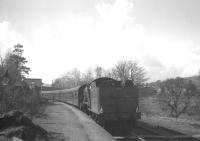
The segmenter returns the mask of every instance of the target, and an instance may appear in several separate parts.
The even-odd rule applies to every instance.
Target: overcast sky
[[[55,78],[76,67],[84,72],[90,67],[101,66],[108,69],[114,66],[118,61],[130,59],[137,60],[139,64],[145,68],[150,81],[178,76],[187,76],[196,75],[200,68],[200,0],[0,0],[0,50],[1,54],[5,53],[6,49],[13,47],[13,45],[19,43],[24,45],[24,55],[29,62],[27,64],[32,70],[29,77],[42,78],[45,83],[50,83]]]

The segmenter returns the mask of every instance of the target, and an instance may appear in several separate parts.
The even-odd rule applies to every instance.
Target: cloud
[[[125,1],[122,3],[119,1],[113,5],[109,5],[102,3],[98,4],[96,7],[99,15],[99,19],[94,19],[88,16],[75,16],[73,15],[64,20],[63,19],[56,21],[51,22],[43,23],[38,27],[34,31],[32,35],[32,45],[34,48],[29,53],[29,57],[34,64],[33,71],[44,74],[43,78],[47,74],[45,70],[39,70],[39,68],[43,68],[43,64],[46,64],[45,67],[49,72],[50,80],[56,77],[60,74],[74,67],[77,67],[83,71],[84,71],[89,67],[98,65],[102,64],[103,67],[109,67],[113,66],[116,62],[122,58],[125,58],[125,54],[121,54],[121,48],[126,47],[129,39],[126,35],[134,31],[138,30],[138,28],[130,28],[132,23],[133,23],[134,17],[132,18],[126,15],[132,8],[132,4]],[[129,48],[125,51],[129,54]],[[56,64],[55,68],[50,64]],[[34,54],[37,54],[37,58],[36,58]],[[117,17],[120,16],[120,19]],[[109,13],[108,15],[105,13]],[[138,35],[134,35],[135,37]]]
[[[35,72],[42,74],[41,77],[43,77],[47,80],[52,79],[76,66],[84,72],[89,67],[97,65],[101,65],[106,68],[112,67],[118,60],[135,59],[143,66],[147,69],[147,74],[150,78],[150,80],[164,79],[170,77],[192,75],[196,73],[200,62],[198,54],[195,54],[194,49],[200,49],[192,42],[194,41],[182,39],[179,40],[171,38],[165,35],[155,35],[148,33],[148,29],[139,24],[136,17],[132,14],[134,10],[134,5],[131,1],[125,0],[116,0],[110,3],[101,2],[96,5],[96,8],[99,18],[95,19],[89,16],[75,16],[73,15],[64,20],[46,23],[44,23],[34,31],[32,38],[33,42],[34,50],[32,50],[32,60]],[[37,54],[37,58],[35,58],[35,54]],[[48,76],[46,71],[46,70],[48,70]],[[39,68],[45,68],[42,70]]]
[[[105,27],[109,27],[109,29],[123,27],[128,25],[133,24],[133,23],[135,19],[134,17],[130,16],[130,14],[133,10],[133,6],[134,6],[132,2],[131,1],[123,0],[117,0],[113,3],[107,3],[103,2],[99,3],[96,7],[102,21],[101,21],[103,26]]]
[[[0,22],[0,52],[1,50],[0,55],[2,55],[3,56],[9,48],[11,48],[16,44],[18,43],[25,44],[26,41],[23,35],[20,33],[11,28],[10,23],[7,21],[2,21],[4,22]]]
[[[43,78],[44,82],[49,82],[69,70],[76,67],[82,71],[88,70],[87,68],[99,65],[107,69],[114,66],[119,60],[133,59],[138,61],[140,65],[147,69],[147,74],[151,81],[159,79],[164,79],[168,77],[183,76],[193,75],[197,73],[200,65],[200,61],[199,57],[200,51],[200,47],[195,44],[191,39],[176,39],[166,35],[165,33],[153,34],[149,33],[147,28],[141,25],[134,14],[134,3],[129,0],[113,0],[112,2],[102,1],[98,2],[95,7],[98,15],[98,18],[83,13],[82,15],[73,15],[60,19],[49,18],[45,22],[41,21],[40,25],[30,30],[30,34],[27,46],[25,46],[26,56],[28,56],[29,65],[33,71],[31,73],[31,77],[39,77]],[[18,41],[24,39],[22,35],[11,29],[9,23],[0,24],[1,27],[6,31],[0,32],[0,42],[8,46],[7,43]]]
[[[97,10],[99,11],[100,15],[103,20],[101,22],[104,24],[99,24],[104,28],[109,32],[104,32],[104,34],[108,34],[103,36],[110,38],[109,42],[111,42],[119,49],[114,52],[116,53],[118,58],[126,58],[131,59],[133,58],[137,60],[146,68],[151,81],[158,79],[165,79],[168,77],[185,76],[196,75],[200,67],[200,57],[199,59],[200,51],[199,53],[200,47],[196,45],[193,40],[187,39],[172,38],[164,33],[162,34],[156,35],[149,33],[147,29],[142,25],[138,23],[137,19],[134,15],[130,15],[131,11],[133,14],[134,4],[127,0],[122,1],[120,0],[116,0],[115,3],[110,4],[102,3],[97,6]],[[103,46],[108,47],[106,41]]]
[[[182,76],[182,77],[186,76],[197,75],[198,70],[200,69],[199,64],[200,66],[200,61],[199,54],[192,51],[196,48],[200,48],[195,45],[193,41],[189,40],[178,40],[174,41],[172,40],[168,40],[167,38],[150,36],[149,39],[152,39],[149,41],[150,40],[147,41],[144,49],[145,51],[145,55],[146,55],[143,59],[144,64],[145,62],[145,66],[148,70],[149,75],[151,76],[151,80],[161,79],[165,79],[171,77]]]

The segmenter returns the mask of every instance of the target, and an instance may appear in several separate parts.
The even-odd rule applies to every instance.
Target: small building
[[[42,84],[42,79],[29,78],[26,78],[25,77],[24,82],[28,84],[31,89],[33,86],[38,87],[41,91],[42,87],[43,83]]]

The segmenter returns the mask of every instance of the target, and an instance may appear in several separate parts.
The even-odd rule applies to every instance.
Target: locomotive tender
[[[77,107],[86,113],[90,115],[97,121],[102,125],[106,122],[117,121],[128,121],[133,122],[141,117],[141,113],[139,112],[138,101],[138,92],[139,94],[138,88],[128,81],[127,82],[124,87],[121,85],[121,81],[118,81],[111,78],[106,77],[102,77],[102,78],[95,79],[95,80],[88,84],[73,88],[69,89],[49,91],[42,91],[42,95],[47,98],[50,99],[54,99],[58,101],[66,102],[73,105]]]

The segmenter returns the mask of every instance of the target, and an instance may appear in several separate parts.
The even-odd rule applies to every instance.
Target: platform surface
[[[56,102],[51,105],[48,105],[45,110],[45,111],[41,117],[39,118],[34,119],[34,122],[42,127],[49,132],[57,139],[55,140],[62,141],[115,141],[109,133],[107,132],[84,113],[82,112],[78,109],[69,105],[63,103],[57,102]]]

